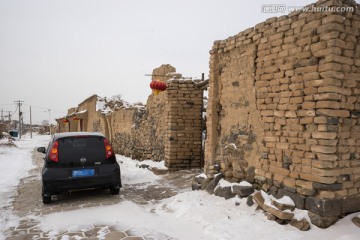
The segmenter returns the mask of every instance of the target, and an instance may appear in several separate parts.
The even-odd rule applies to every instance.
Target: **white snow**
[[[81,110],[83,111],[79,111],[74,114],[79,114],[86,113],[88,111],[86,110]]]
[[[32,169],[34,166],[32,162],[32,158],[31,153],[36,146],[46,146],[50,139],[50,135],[39,135],[33,134],[33,139],[28,135],[23,136],[22,139],[12,142],[18,146],[16,147],[8,147],[0,146],[0,194],[0,239],[4,239],[3,233],[6,229],[17,224],[18,220],[11,212],[11,202],[15,195],[17,186],[21,178],[28,176],[28,171]],[[3,138],[0,142],[5,143],[8,141]]]
[[[96,111],[103,110],[105,108],[106,102],[104,98],[102,98],[98,97],[98,99],[96,103]]]
[[[302,232],[289,225],[280,225],[266,218],[261,210],[256,210],[256,203],[251,207],[246,206],[246,198],[241,199],[236,197],[228,200],[209,194],[205,191],[194,191],[190,190],[160,201],[150,201],[148,205],[138,205],[129,201],[121,200],[118,204],[54,213],[42,216],[29,216],[29,218],[36,218],[40,223],[39,228],[50,231],[54,235],[62,231],[79,230],[89,229],[92,224],[109,224],[120,230],[132,228],[137,231],[152,233],[160,239],[165,234],[175,239],[197,240],[204,239],[228,240],[237,239],[251,239],[255,240],[266,239],[298,239],[302,240],[313,239],[326,239],[355,240],[359,239],[360,231],[351,221],[353,217],[360,216],[357,212],[345,217],[327,229],[320,229],[311,224],[311,231]],[[35,136],[33,140],[25,139],[15,143],[20,147],[13,149],[0,147],[1,195],[0,194],[1,208],[0,232],[15,224],[17,220],[12,214],[10,209],[6,210],[2,207],[9,204],[20,178],[27,175],[27,171],[33,167],[31,160],[31,151],[36,146],[43,146],[47,144],[39,144],[46,139],[42,136]],[[118,160],[121,164],[122,180],[124,184],[152,183],[162,177],[153,174],[150,170],[137,167],[139,162],[117,155]],[[294,210],[296,219],[305,218],[309,220],[306,210]],[[266,203],[271,202],[272,197],[263,192]],[[106,233],[105,228],[98,232],[98,237],[103,238]],[[70,239],[70,236],[64,235],[61,239]],[[4,239],[4,236],[0,235],[0,239]],[[284,199],[280,201],[288,201]]]
[[[221,179],[218,184],[218,186],[225,187],[231,187],[235,185],[239,185],[239,183],[231,183],[223,179]]]
[[[202,173],[198,175],[195,177],[203,178],[207,178],[207,177],[205,173]]]
[[[264,204],[270,207],[277,209],[278,208],[274,206],[272,202],[272,200],[276,200],[275,199],[273,196],[269,195],[262,190],[260,191],[262,196],[264,199]]]
[[[165,161],[158,161],[148,160],[144,160],[137,163],[139,165],[146,164],[144,165],[149,165],[150,170],[152,168],[162,169],[166,170],[168,169],[165,165]],[[137,160],[133,160],[131,161],[135,161]]]
[[[246,181],[242,181],[238,184],[241,186],[247,186],[250,187],[248,186],[252,187],[252,184]]]
[[[118,155],[116,155],[117,159],[120,164],[121,171],[121,175],[122,183],[125,184],[133,184],[146,183],[150,183],[155,181],[159,179],[160,177],[154,174],[150,171],[147,169],[138,167],[139,163],[139,161],[133,160],[124,156]]]
[[[274,200],[277,202],[281,204],[292,206],[295,206],[295,204],[293,200],[289,197],[287,196],[283,196],[282,198]]]
[[[224,148],[226,148],[230,147],[230,145],[233,150],[237,149],[237,147],[234,143],[230,143],[229,145]]]

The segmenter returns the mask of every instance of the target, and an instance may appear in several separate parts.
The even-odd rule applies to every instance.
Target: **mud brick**
[[[329,161],[317,161],[313,160],[311,164],[312,164],[313,167],[323,169],[333,168],[334,167],[334,163]]]
[[[331,39],[337,39],[339,37],[340,33],[336,31],[332,31],[330,32],[326,32],[321,34],[320,36],[320,40],[327,41]]]
[[[322,177],[336,177],[340,175],[344,170],[342,169],[326,169],[312,168],[312,173]]]
[[[345,28],[344,25],[337,23],[331,22],[333,23],[327,23],[318,27],[317,32],[320,34],[326,32],[332,31],[345,32]]]
[[[340,104],[339,102],[331,101],[319,101],[317,102],[316,103],[316,108],[325,108],[338,109],[340,108]]]
[[[306,95],[312,95],[318,93],[318,88],[310,87],[305,87],[307,88],[303,88],[305,89],[303,90]]]
[[[338,93],[323,93],[321,94],[316,94],[312,97],[314,97],[314,100],[318,101],[325,100],[340,100],[342,99],[340,94]]]
[[[325,57],[332,54],[337,55],[341,55],[342,51],[341,48],[337,47],[333,47],[327,48],[328,47],[323,48],[323,45],[319,45],[314,47],[314,51],[312,48],[313,55],[316,57]],[[326,43],[325,44],[326,46]]]
[[[347,80],[350,80],[359,81],[360,77],[360,73],[346,73],[345,76]]]
[[[304,173],[300,173],[300,178],[306,180],[314,182],[318,182],[322,183],[331,184],[335,183],[337,180],[337,178],[335,177],[318,176],[311,174]]]
[[[304,102],[302,105],[302,109],[315,109],[316,105],[316,103],[314,102]]]
[[[329,132],[313,132],[312,135],[313,138],[320,139],[335,139],[337,135],[337,133]]]
[[[300,180],[296,180],[296,186],[308,189],[312,189],[313,188],[312,186],[312,182]]]
[[[312,52],[316,52],[326,49],[327,45],[327,43],[325,42],[318,42],[320,43],[315,43],[311,45],[311,50]]]
[[[319,64],[318,70],[319,72],[334,71],[340,71],[341,69],[341,64],[338,63],[328,62],[329,63]]]
[[[345,47],[346,42],[340,39],[330,39],[329,41],[328,39],[327,46],[330,47],[338,47],[342,49],[346,48]]]
[[[319,190],[318,193],[318,197],[324,199],[334,199],[336,196],[335,192],[331,191],[323,191]]]
[[[288,176],[289,174],[289,170],[282,168],[283,167],[270,166],[269,170],[274,174],[279,174],[284,176]]]
[[[303,80],[306,81],[319,79],[319,73],[317,72],[312,72],[308,73],[305,73],[303,77]]]
[[[324,154],[330,153],[334,153],[338,150],[337,149],[336,147],[331,147],[316,145],[318,146],[312,146],[310,147],[311,151],[318,153],[326,153]]]
[[[314,29],[315,29],[321,25],[321,20],[319,19],[320,20],[316,20],[306,23],[304,27],[303,26],[303,31],[306,30],[310,29],[312,33],[313,28]]]
[[[324,161],[337,161],[339,157],[337,155],[325,154],[318,153],[316,154],[318,159]]]
[[[320,75],[323,78],[331,78],[344,79],[345,75],[343,72],[339,71],[334,71],[330,70],[332,71],[321,72]]]
[[[322,20],[322,24],[333,23],[338,23],[342,24],[343,23],[345,19],[344,17],[340,15],[336,15],[334,14],[335,15],[330,15],[323,18]]]
[[[328,55],[330,56],[326,56],[324,60],[325,64],[327,62],[336,62],[336,63],[352,65],[354,64],[354,60],[351,58],[341,56],[337,55]]]
[[[333,117],[348,117],[350,116],[350,112],[347,110],[340,110],[324,109],[317,109],[316,112],[318,115],[321,115]]]

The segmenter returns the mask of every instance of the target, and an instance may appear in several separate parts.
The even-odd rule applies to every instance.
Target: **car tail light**
[[[112,148],[108,140],[106,139],[104,139],[104,141],[106,152],[106,159],[107,159],[114,155]]]
[[[49,157],[51,161],[58,162],[58,141],[55,141],[53,144],[49,154]]]

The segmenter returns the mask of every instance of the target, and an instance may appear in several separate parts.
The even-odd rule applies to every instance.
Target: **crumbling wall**
[[[247,179],[259,187],[277,196],[286,195],[292,197],[298,207],[310,209],[312,221],[330,216],[338,216],[344,213],[360,210],[360,113],[360,49],[359,45],[360,17],[359,5],[352,1],[331,1],[321,0],[310,6],[320,11],[296,12],[277,18],[272,18],[225,40],[214,42],[210,62],[210,85],[207,130],[208,134],[205,149],[205,160],[209,177],[217,172],[215,165],[220,165],[221,172],[230,180]],[[329,7],[347,9],[343,12],[329,11]]]
[[[168,64],[155,69],[154,68],[152,80],[157,80],[167,82],[168,88],[167,90],[158,94],[152,94],[149,96],[145,107],[136,107],[121,109],[110,114],[107,118],[111,118],[111,123],[113,135],[113,146],[118,153],[140,160],[149,159],[158,161],[165,160],[167,166],[173,170],[187,168],[200,167],[201,157],[201,125],[202,103],[202,90],[196,87],[196,81],[181,79],[181,74],[175,73],[176,69]],[[168,80],[176,76],[177,80]]]

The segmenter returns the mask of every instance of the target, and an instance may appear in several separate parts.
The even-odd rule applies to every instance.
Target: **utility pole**
[[[17,100],[19,101],[14,101],[14,104],[15,102],[18,106],[19,110],[19,138],[21,138],[22,132],[22,126],[21,122],[22,118],[21,106],[24,102],[25,101]]]
[[[49,113],[49,133],[51,137],[51,126],[50,122],[51,116],[51,109],[46,110],[48,111],[44,111]]]
[[[32,116],[31,105],[30,107],[30,136],[32,140]]]
[[[1,121],[4,121],[3,109],[1,109]]]
[[[9,121],[11,122],[11,111],[5,111],[8,113],[7,116]]]

